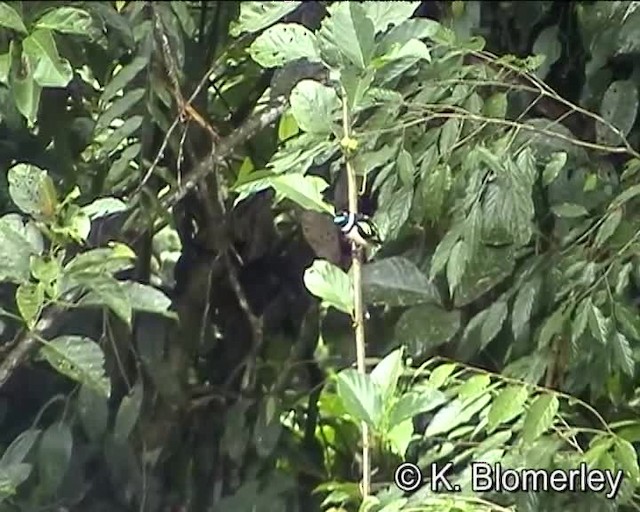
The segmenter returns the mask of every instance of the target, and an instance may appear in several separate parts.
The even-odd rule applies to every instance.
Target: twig
[[[362,263],[361,259],[362,249],[352,242],[352,268],[354,303],[353,320],[355,336],[357,369],[359,373],[366,374],[366,354],[364,324],[364,312],[362,290]],[[362,494],[365,499],[370,494],[371,482],[371,466],[368,425],[362,421]],[[356,173],[349,154],[345,154],[348,189],[348,198],[349,212],[358,213],[358,190]],[[346,92],[343,90],[343,127],[345,142],[350,139],[350,124]]]

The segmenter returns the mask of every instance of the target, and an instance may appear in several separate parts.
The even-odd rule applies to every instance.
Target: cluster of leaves
[[[612,431],[606,423],[600,423],[600,429],[584,429],[569,426],[576,405],[590,414],[595,413],[587,404],[578,402],[574,398],[486,372],[481,373],[459,364],[430,361],[415,371],[405,367],[401,349],[388,355],[366,376],[349,369],[336,374],[334,391],[326,390],[321,400],[323,413],[356,424],[362,420],[370,426],[378,443],[401,455],[419,453],[417,464],[426,470],[431,464],[451,462],[457,470],[447,475],[451,483],[460,486],[460,503],[454,505],[461,510],[476,510],[468,462],[500,463],[503,468],[571,469],[584,462],[589,466],[615,471],[620,469],[628,477],[616,499],[617,503],[627,503],[631,500],[640,475],[636,452],[628,438],[634,439],[629,429],[621,428]],[[394,486],[363,503],[361,510],[398,510],[411,509],[438,510],[441,499],[432,495],[425,489],[406,498]],[[561,507],[567,496],[523,495],[514,500],[519,510],[535,510],[541,507]],[[330,491],[324,504],[343,506],[350,501],[357,501],[357,489],[350,485],[327,484],[321,488]],[[425,427],[415,427],[412,418],[429,414]],[[327,438],[340,439],[341,435],[330,427],[324,427]],[[582,451],[578,439],[582,436],[589,436],[588,449]],[[326,456],[330,459],[335,456],[329,448]],[[491,496],[499,502],[500,496]]]
[[[545,118],[529,118],[517,109],[519,95],[528,93],[509,83],[515,77],[526,81],[543,59],[521,61],[512,57],[495,59],[482,52],[484,41],[477,37],[461,42],[452,31],[431,20],[410,18],[418,3],[334,3],[316,34],[293,23],[280,23],[266,29],[249,48],[252,57],[264,67],[285,66],[304,58],[328,69],[328,81],[302,80],[290,91],[290,113],[302,134],[282,147],[264,171],[250,172],[235,189],[243,196],[271,186],[282,196],[306,208],[332,212],[321,196],[330,184],[305,172],[341,153],[343,113],[354,120],[354,165],[377,198],[376,220],[386,243],[374,262],[364,269],[377,282],[365,283],[367,303],[387,306],[382,318],[395,323],[393,343],[406,345],[412,358],[423,359],[447,341],[464,361],[488,355],[509,375],[536,384],[542,381],[579,395],[586,391],[593,400],[607,395],[616,403],[631,396],[624,391],[635,376],[634,344],[640,341],[631,299],[638,228],[633,205],[639,189],[634,182],[640,160],[624,138],[634,123],[638,96],[615,83],[604,95],[602,117],[582,113],[597,124],[599,142],[618,145],[611,150],[630,154],[625,172],[618,176],[604,158],[596,160],[565,127]],[[394,429],[408,429],[408,422],[389,420],[397,415],[372,388],[374,380],[361,380],[353,374],[340,382],[352,415],[395,439]],[[328,262],[316,261],[304,277],[308,288],[328,305],[350,314],[352,307],[349,276]],[[543,416],[548,428],[559,404],[546,394],[534,400],[522,434],[529,444],[540,434],[537,426]],[[447,425],[468,405],[471,416],[489,406],[490,393],[482,401],[474,394],[469,403],[450,397],[444,411],[423,435],[429,440],[440,421]],[[626,440],[619,458],[632,482],[638,484],[634,449]],[[333,158],[329,180],[334,181],[341,170],[341,160]],[[512,404],[522,414],[529,392]],[[280,184],[291,178],[298,185],[294,194]],[[514,388],[495,403],[513,398]],[[356,405],[352,396],[355,388],[362,392]],[[491,418],[502,415],[494,405]],[[507,456],[502,450],[494,461]]]
[[[75,334],[63,334],[49,340],[44,337],[55,316],[67,309],[102,308],[109,310],[130,327],[134,310],[167,315],[170,301],[163,293],[150,286],[125,280],[119,280],[114,276],[131,267],[136,256],[126,245],[118,243],[73,254],[73,244],[85,244],[91,230],[91,221],[125,206],[115,198],[101,198],[82,208],[75,203],[80,191],[76,188],[61,201],[51,178],[45,171],[32,165],[18,164],[10,169],[8,175],[10,196],[22,214],[8,214],[0,218],[0,231],[2,238],[0,275],[4,284],[11,283],[15,288],[15,304],[18,315],[11,311],[3,310],[5,317],[22,324],[25,331],[20,343],[37,343],[40,357],[61,373],[80,384],[76,413],[70,418],[65,414],[43,433],[35,426],[15,439],[5,452],[1,463],[2,479],[2,499],[12,496],[19,485],[29,478],[35,460],[39,470],[37,484],[33,488],[31,499],[47,500],[59,489],[71,463],[73,444],[71,426],[74,421],[81,421],[91,441],[102,442],[108,423],[108,400],[111,394],[111,382],[105,371],[105,357],[99,341]],[[124,443],[135,425],[142,401],[142,389],[137,386],[123,401],[118,411],[112,433],[114,443]],[[68,491],[75,494],[82,489],[78,482],[70,482]],[[38,457],[34,459],[28,454],[37,449]]]

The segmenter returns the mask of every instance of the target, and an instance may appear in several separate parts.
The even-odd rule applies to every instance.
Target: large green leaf
[[[454,303],[456,307],[462,307],[472,302],[501,282],[511,274],[515,266],[515,259],[512,247],[496,248],[480,246],[474,251],[466,265],[466,269],[454,296]],[[447,270],[455,265],[452,257],[448,263]]]
[[[103,105],[110,101],[123,89],[144,69],[149,65],[149,61],[148,57],[139,56],[134,59],[128,64],[120,69],[114,77],[109,82],[105,87],[100,98],[100,104]]]
[[[438,306],[430,304],[421,304],[413,307],[404,312],[396,324],[394,341],[407,346],[410,354],[415,357],[422,357],[436,347],[451,340],[460,329],[460,312],[456,310],[448,311]]]
[[[70,378],[108,397],[111,391],[111,384],[104,367],[105,359],[102,349],[96,342],[86,337],[74,335],[62,336],[46,342],[40,350],[40,355],[50,363],[56,370]]]
[[[40,436],[41,430],[32,428],[23,432],[14,439],[4,452],[0,461],[0,468],[7,467],[17,464],[22,463],[29,453]]]
[[[81,274],[76,278],[76,282],[86,289],[90,291],[79,303],[80,306],[98,306],[105,307],[109,309],[128,325],[131,325],[133,307],[129,297],[118,281],[108,274]]]
[[[419,414],[429,412],[443,404],[447,401],[446,396],[440,391],[433,389],[426,389],[419,392],[409,392],[402,395],[393,405],[388,414],[389,418],[389,425],[391,429],[408,419],[413,418]]]
[[[290,96],[291,111],[298,125],[303,131],[322,134],[327,134],[331,132],[334,118],[339,111],[341,103],[336,93],[333,89],[322,84],[316,81],[307,79],[299,82],[293,89]]]
[[[28,479],[31,473],[33,468],[32,464],[24,463],[19,463],[6,466],[0,466],[0,502],[1,502],[8,497],[14,495],[17,491],[17,487]]]
[[[448,432],[461,425],[463,425],[470,421],[472,417],[486,407],[491,400],[491,395],[488,393],[465,400],[455,399],[437,412],[430,423],[425,432],[425,437],[431,437]]]
[[[370,374],[373,381],[377,384],[381,391],[384,404],[387,404],[396,391],[397,382],[403,371],[403,349],[398,349],[393,351],[377,364]]]
[[[604,94],[600,108],[600,112],[603,118],[619,130],[623,136],[628,135],[636,119],[639,102],[637,84],[631,80],[620,80],[612,83]],[[598,141],[604,144],[621,145],[620,136],[616,134],[609,128],[601,123],[596,123],[596,132]]]
[[[105,434],[108,424],[109,412],[107,399],[101,394],[91,388],[86,386],[82,386],[78,394],[76,405],[82,426],[86,434],[91,441],[99,442]]]
[[[236,37],[245,32],[251,33],[259,31],[271,25],[296,9],[302,2],[296,1],[289,1],[285,2],[279,1],[266,1],[262,2],[254,1],[245,1],[240,4],[240,14],[238,20],[230,25],[229,33],[232,37]]]
[[[86,12],[80,9],[73,7],[65,6],[48,11],[36,21],[34,25],[36,29],[46,29],[64,33],[87,36],[92,23],[91,16]]]
[[[65,423],[57,422],[50,426],[43,434],[39,445],[38,456],[38,463],[40,491],[47,495],[54,493],[63,481],[71,459],[73,444],[73,438],[70,428]]]
[[[531,318],[535,302],[541,287],[542,282],[540,278],[536,277],[528,281],[519,289],[514,302],[512,312],[512,330],[515,339],[520,339],[524,334]]]
[[[380,391],[369,375],[360,373],[353,369],[346,369],[337,374],[337,394],[341,399],[347,412],[358,420],[363,421],[375,429],[379,427],[383,411],[383,400]]]
[[[45,297],[44,286],[40,283],[27,282],[29,283],[23,283],[17,288],[15,297],[17,306],[21,316],[29,329],[33,329],[37,321],[43,306]]]
[[[394,256],[363,265],[362,275],[363,293],[365,302],[369,304],[383,304],[389,306],[408,306],[427,303],[441,305],[441,298],[435,285],[419,270],[417,266],[408,259],[400,256]]]
[[[420,2],[399,1],[392,2],[380,1],[368,1],[361,4],[364,8],[367,16],[373,22],[375,33],[384,32],[391,25],[397,26],[411,17],[420,4]]]
[[[140,379],[133,388],[130,394],[123,398],[117,413],[113,430],[113,436],[116,441],[125,442],[134,428],[139,418],[142,405],[142,401],[144,397],[144,391],[142,382]]]
[[[56,191],[53,182],[46,171],[34,165],[26,164],[17,164],[9,169],[7,177],[11,199],[22,212],[37,218],[43,218],[51,217],[55,212],[58,202]]]
[[[93,275],[106,273],[113,274],[132,267],[135,257],[135,253],[124,244],[116,243],[109,247],[94,249],[79,254],[66,264],[64,271],[65,275],[72,280],[74,276],[90,274]]]
[[[37,253],[36,249],[31,241],[26,237],[30,236],[19,218],[17,222],[11,222],[8,216],[0,218],[0,280],[21,283],[28,281],[31,272],[30,267],[30,256]]]
[[[49,30],[39,29],[31,33],[23,42],[23,49],[24,53],[30,60],[34,69],[33,77],[36,83],[42,87],[66,87],[73,77],[73,73],[70,63],[59,55],[55,41],[52,34]]]
[[[171,303],[171,299],[165,295],[162,291],[152,286],[131,281],[124,281],[119,284],[128,297],[133,310],[162,315],[167,317],[174,318],[175,314],[169,310]]]
[[[0,2],[0,26],[8,28],[24,34],[28,34],[28,31],[19,13],[11,6],[5,2]]]
[[[557,397],[553,394],[544,394],[538,396],[528,408],[522,430],[522,438],[527,443],[531,443],[537,439],[552,426],[559,407],[559,403]]]
[[[304,277],[304,283],[308,290],[314,295],[322,300],[323,304],[334,307],[340,311],[348,314],[352,314],[354,305],[352,282],[348,274],[329,262],[324,260],[315,260],[311,266],[305,270]]]
[[[315,35],[303,26],[295,23],[282,23],[269,28],[256,39],[248,50],[251,56],[257,63],[266,68],[275,67],[280,67],[289,62],[304,58],[312,62],[317,62],[321,61],[319,48]]]
[[[329,16],[324,20],[318,34],[320,41],[323,56],[332,64],[338,64],[334,60],[333,55],[336,51],[347,59],[351,63],[360,69],[365,69],[371,61],[375,45],[374,35],[375,36],[374,24],[367,16],[364,8],[361,4],[354,2],[335,2],[328,9]]]
[[[488,423],[487,427],[489,432],[493,431],[502,424],[510,421],[524,412],[524,406],[529,395],[527,387],[523,385],[511,385],[502,390],[493,401],[487,417]]]
[[[480,348],[483,349],[501,332],[508,310],[507,305],[503,300],[497,301],[488,309],[481,328],[480,337]]]

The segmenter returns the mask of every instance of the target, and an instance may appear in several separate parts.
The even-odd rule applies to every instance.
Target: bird
[[[343,235],[349,240],[353,242],[360,247],[372,248],[380,245],[381,241],[376,227],[371,218],[364,214],[353,212],[341,211],[335,215],[333,221],[335,225],[339,227]]]

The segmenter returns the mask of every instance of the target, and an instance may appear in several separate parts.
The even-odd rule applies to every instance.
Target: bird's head
[[[347,225],[349,218],[348,213],[343,211],[336,214],[333,219],[334,224],[339,227],[342,228]]]

